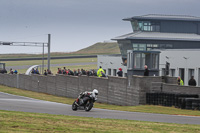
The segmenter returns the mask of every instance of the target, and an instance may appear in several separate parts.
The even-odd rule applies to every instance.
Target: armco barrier
[[[0,84],[12,87],[17,87],[21,89],[34,91],[37,92],[41,92],[53,95],[73,98],[77,98],[80,92],[86,91],[93,91],[91,90],[96,89],[99,91],[98,102],[119,105],[126,105],[130,106],[133,105],[146,104],[146,92],[170,92],[186,94],[196,94],[200,95],[200,87],[178,86],[178,85],[162,83],[162,77],[154,77],[132,76],[127,78],[121,77],[115,77],[101,78],[97,77],[79,76],[57,75],[56,76],[50,75],[46,76],[40,75],[25,75],[21,74],[17,75],[13,74],[14,75],[6,74],[0,74]]]

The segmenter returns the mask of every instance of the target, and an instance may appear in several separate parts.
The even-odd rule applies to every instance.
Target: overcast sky
[[[189,15],[200,17],[200,0],[0,0],[0,41],[32,42],[47,42],[47,34],[51,34],[51,52],[66,52],[75,51],[89,46],[97,42],[109,41],[111,38],[132,32],[131,25],[129,22],[121,20],[124,18],[140,15],[151,14]],[[7,53],[41,53],[43,48],[27,47],[0,46],[0,54]]]

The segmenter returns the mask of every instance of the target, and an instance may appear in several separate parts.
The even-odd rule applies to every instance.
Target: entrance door
[[[191,76],[194,76],[194,69],[188,69],[188,80],[191,79]]]
[[[185,78],[184,74],[185,76],[185,69],[183,68],[179,68],[179,75],[184,82],[184,76]]]

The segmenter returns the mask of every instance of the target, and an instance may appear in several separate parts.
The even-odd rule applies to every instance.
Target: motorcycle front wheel
[[[85,111],[90,111],[92,109],[93,105],[93,103],[88,101],[85,106]]]
[[[74,103],[77,101],[74,101],[73,105],[72,103],[72,109],[73,111],[77,111],[77,107],[78,108],[76,104]]]

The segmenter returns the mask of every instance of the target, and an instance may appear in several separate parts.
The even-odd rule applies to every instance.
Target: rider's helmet
[[[98,91],[99,90],[95,89],[93,90],[93,94],[98,95]]]

